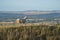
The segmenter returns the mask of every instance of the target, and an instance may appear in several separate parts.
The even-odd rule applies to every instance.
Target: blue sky
[[[0,11],[20,11],[33,10],[60,10],[60,0],[0,0]]]

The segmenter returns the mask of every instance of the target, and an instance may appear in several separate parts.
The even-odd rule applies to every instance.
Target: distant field
[[[5,24],[4,26],[4,24],[0,24],[0,40],[60,40],[60,25],[56,24],[55,25],[45,24],[34,23],[30,23],[26,24],[28,23],[24,24],[15,24],[13,23],[9,25]]]

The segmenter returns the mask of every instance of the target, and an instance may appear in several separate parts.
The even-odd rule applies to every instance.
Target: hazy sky
[[[60,0],[0,0],[0,11],[19,11],[32,10],[60,10]]]

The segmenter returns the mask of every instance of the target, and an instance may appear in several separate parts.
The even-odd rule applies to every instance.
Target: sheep
[[[16,23],[25,23],[27,18],[27,16],[26,16],[22,19],[18,19],[20,18],[16,19]]]
[[[23,22],[19,19],[16,19],[16,23],[21,23]]]

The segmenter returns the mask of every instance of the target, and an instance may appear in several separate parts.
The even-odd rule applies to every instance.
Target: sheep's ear
[[[26,16],[22,19],[27,19],[27,16]]]
[[[22,23],[21,19],[20,22],[21,23]]]

